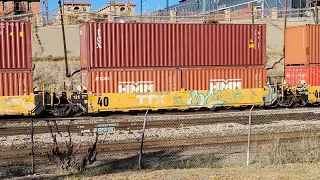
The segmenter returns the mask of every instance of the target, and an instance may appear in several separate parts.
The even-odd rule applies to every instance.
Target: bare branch
[[[57,133],[60,134],[61,138],[62,136],[62,134],[59,130],[56,120],[53,121],[53,122],[55,126],[56,130]]]
[[[67,170],[74,169],[78,169],[76,170],[81,171],[85,170],[88,164],[91,164],[96,161],[98,152],[96,151],[97,147],[98,139],[99,136],[97,132],[96,134],[95,141],[91,147],[88,150],[86,154],[79,163],[76,162],[75,153],[79,151],[81,146],[81,143],[79,143],[78,147],[75,151],[72,139],[72,137],[70,131],[70,126],[71,128],[72,121],[69,122],[69,125],[67,130],[68,132],[68,138],[70,138],[66,141],[66,145],[67,149],[66,151],[61,152],[59,148],[56,136],[57,135],[52,132],[52,129],[51,124],[47,121],[48,126],[50,131],[53,142],[53,146],[52,153],[53,157],[51,157],[48,153],[48,157],[50,161],[53,161],[59,166],[63,169]]]

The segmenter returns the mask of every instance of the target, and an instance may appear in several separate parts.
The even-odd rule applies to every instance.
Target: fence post
[[[249,166],[250,156],[250,149],[251,133],[251,123],[252,115],[252,111],[254,107],[254,104],[250,110],[249,115],[248,130],[248,139],[247,154],[247,166]]]
[[[139,170],[143,169],[142,168],[141,165],[143,164],[141,164],[143,149],[144,136],[145,132],[146,120],[147,119],[148,109],[145,114],[145,116],[143,126],[143,130],[141,139],[141,143],[139,157]]]
[[[31,174],[34,174],[34,135],[33,122],[33,118],[31,118],[31,128],[30,126],[31,130],[30,128],[31,138]]]

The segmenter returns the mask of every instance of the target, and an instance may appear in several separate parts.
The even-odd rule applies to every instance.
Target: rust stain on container
[[[285,67],[285,79],[287,84],[296,85],[301,85],[305,83],[312,86],[320,86],[320,66],[318,65],[312,65],[308,66],[289,66]]]
[[[81,71],[81,80],[82,88],[86,89],[90,92],[97,93],[124,93],[128,92],[133,93],[162,92],[169,91],[176,91],[181,89],[181,71],[176,69],[141,69],[137,70],[119,69],[108,70],[104,69],[97,69],[88,71],[86,70]]]
[[[32,61],[31,40],[31,27],[30,23],[25,22],[13,21],[0,21],[0,69],[32,69]]]
[[[265,65],[266,45],[266,25],[262,24],[249,25],[241,24],[178,24],[156,23],[86,23],[80,27],[81,43],[81,68],[118,68],[151,67],[162,67],[215,66],[260,65]]]
[[[200,68],[196,69],[196,68],[185,69],[181,72],[183,73],[182,80],[183,84],[181,85],[187,90],[215,90],[234,89],[257,88],[263,88],[266,84],[266,70],[264,66],[256,66],[252,67],[220,67],[204,68]]]
[[[286,29],[285,36],[286,36],[285,41],[285,65],[303,65],[316,64],[320,64],[320,53],[319,49],[320,45],[320,25],[303,25],[299,26],[289,27]]]
[[[34,92],[33,91],[33,73],[30,71],[0,71],[0,82],[1,80],[0,87],[0,96],[14,96],[29,95]]]

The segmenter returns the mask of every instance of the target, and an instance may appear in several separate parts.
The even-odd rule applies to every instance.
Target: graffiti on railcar
[[[224,103],[222,104],[227,103],[234,102],[236,103],[242,100],[243,100],[244,97],[242,92],[237,90],[226,90],[224,91],[216,91],[215,90],[216,94],[214,98],[215,101],[219,101]]]
[[[185,104],[181,96],[177,94],[176,93],[173,97],[173,105],[184,105]]]
[[[14,112],[29,111],[33,110],[35,107],[35,106],[34,102],[29,102],[24,98],[7,98],[5,99],[0,99],[1,104],[0,111],[1,112]]]
[[[207,106],[214,106],[223,105],[226,103],[237,103],[245,98],[242,92],[243,91],[235,90],[208,90],[206,91],[189,91],[189,98],[187,99],[187,103],[188,105]]]
[[[190,105],[204,106],[207,105],[213,101],[209,101],[210,98],[212,100],[214,97],[214,90],[200,91],[195,90],[193,91],[189,91],[189,98],[187,100],[187,104]]]

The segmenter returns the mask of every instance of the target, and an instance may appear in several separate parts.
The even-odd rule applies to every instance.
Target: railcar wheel
[[[296,102],[297,106],[301,106],[302,107],[307,105],[308,103],[308,99],[301,97],[296,97],[295,100],[295,104]]]
[[[273,105],[269,105],[266,107],[271,108],[277,108],[279,105],[279,101],[278,100],[274,100],[276,101],[271,104]]]
[[[285,99],[279,101],[279,105],[282,107],[287,107],[285,108],[293,107],[294,103],[294,98],[290,97],[286,97]]]

